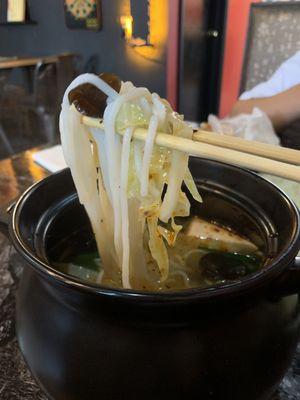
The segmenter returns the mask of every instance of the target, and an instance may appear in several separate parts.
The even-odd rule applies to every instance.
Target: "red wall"
[[[259,2],[261,0],[228,0],[228,10],[225,46],[224,61],[222,79],[221,94],[219,114],[222,118],[229,113],[233,105],[238,98],[243,61],[243,57],[247,34],[250,7],[251,3]]]

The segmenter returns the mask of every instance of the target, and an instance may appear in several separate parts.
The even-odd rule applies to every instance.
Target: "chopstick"
[[[239,151],[197,141],[158,132],[156,136],[155,143],[157,145],[184,152],[196,156],[212,160],[218,161],[261,172],[300,182],[300,167],[286,163]],[[84,116],[82,118],[82,123],[90,127],[103,128],[101,120]],[[138,140],[145,141],[147,136],[147,130],[142,128],[136,128],[133,134],[133,138]],[[122,135],[124,132],[117,132]]]
[[[300,151],[292,149],[284,148],[279,146],[263,143],[256,141],[245,140],[245,139],[220,134],[213,132],[202,130],[200,129],[194,133],[193,140],[222,147],[240,151],[276,160],[286,162],[297,165],[300,165]]]

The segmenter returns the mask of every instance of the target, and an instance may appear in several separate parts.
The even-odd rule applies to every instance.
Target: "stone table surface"
[[[15,327],[15,294],[20,276],[22,271],[22,263],[12,246],[8,238],[4,224],[0,222],[0,400],[48,400],[33,378],[24,361],[20,352],[16,338]],[[43,178],[48,175],[47,171],[35,164],[32,159],[32,155],[36,148],[11,158],[0,161],[0,220],[5,222],[6,216],[5,209],[11,203],[28,187],[34,182]],[[272,400],[300,400],[300,345],[299,345],[292,364],[288,372]]]

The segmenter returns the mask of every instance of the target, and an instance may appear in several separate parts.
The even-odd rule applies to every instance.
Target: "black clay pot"
[[[299,314],[300,264],[296,256],[300,248],[299,214],[292,202],[279,190],[270,183],[251,172],[211,161],[196,159],[191,161],[191,168],[205,200],[203,205],[195,207],[192,212],[227,223],[256,242],[270,257],[269,266],[244,280],[215,288],[189,290],[175,293],[141,293],[93,286],[56,271],[50,264],[49,259],[55,259],[61,240],[67,238],[79,248],[89,243],[92,236],[85,212],[79,204],[69,171],[65,170],[49,177],[30,188],[21,198],[14,208],[10,230],[11,238],[26,264],[17,297],[17,333],[22,352],[32,372],[50,398],[58,400],[120,400],[210,399],[215,400],[260,400],[269,399],[287,370],[296,347],[300,323]]]

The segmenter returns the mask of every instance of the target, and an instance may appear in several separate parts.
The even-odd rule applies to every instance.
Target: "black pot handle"
[[[10,220],[10,215],[16,203],[16,201],[15,201],[7,207],[6,210],[4,210],[0,209],[0,232],[7,236],[8,236],[8,227]]]
[[[277,279],[273,283],[270,288],[270,293],[272,298],[278,298],[287,296],[295,294],[300,294],[300,257],[296,257],[294,261],[288,269]]]

